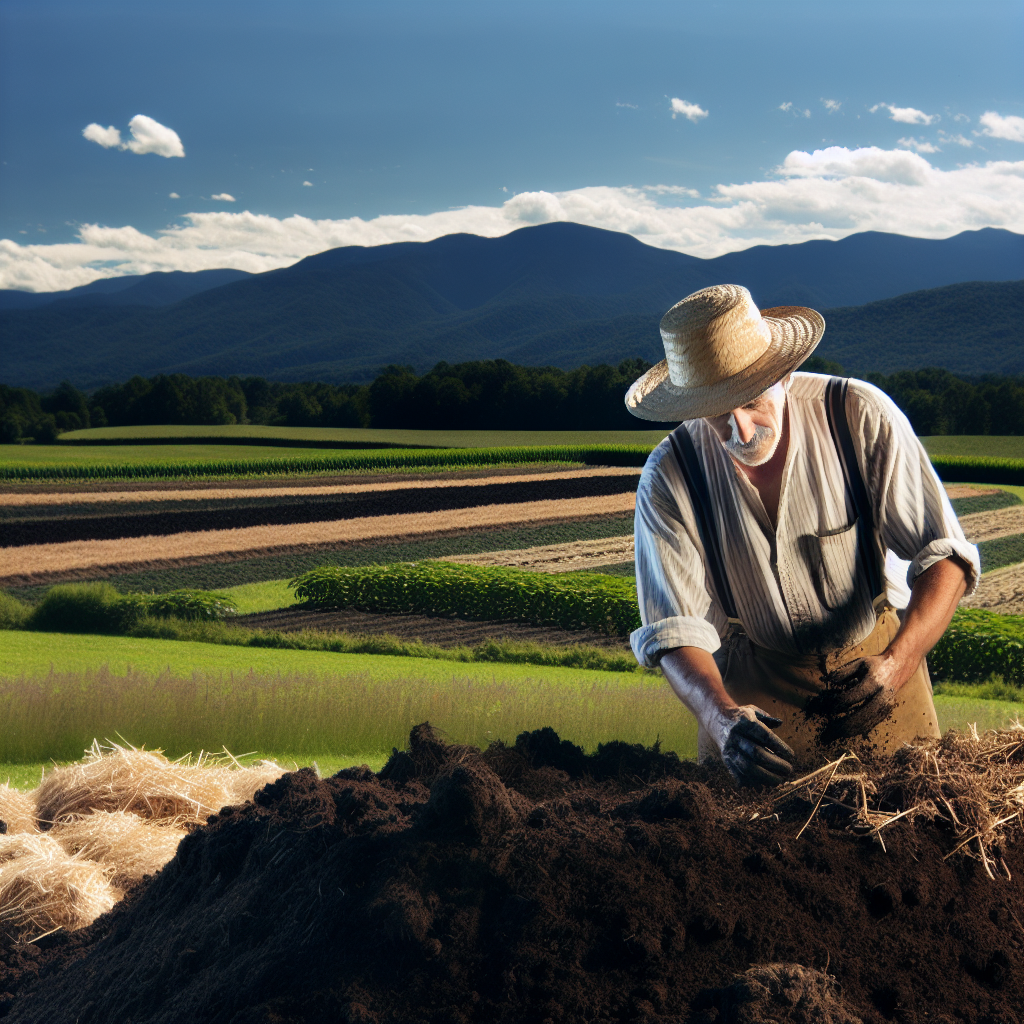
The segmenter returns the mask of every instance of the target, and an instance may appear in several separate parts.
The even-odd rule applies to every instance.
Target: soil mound
[[[751,1024],[756,1021],[881,1024],[886,1021],[1003,1024],[1024,1019],[1023,849],[1017,833],[983,859],[951,854],[960,839],[942,816],[892,819],[880,839],[851,830],[856,814],[834,799],[800,832],[816,804],[798,795],[773,805],[740,794],[723,775],[654,750],[613,743],[588,756],[547,729],[486,750],[449,744],[421,725],[379,774],[353,768],[321,781],[309,768],[283,776],[242,807],[227,808],[183,840],[171,864],[88,930],[7,949],[0,990],[10,993],[0,1012],[10,1022],[353,1022],[635,1021]],[[885,792],[884,765],[856,776],[869,789]]]

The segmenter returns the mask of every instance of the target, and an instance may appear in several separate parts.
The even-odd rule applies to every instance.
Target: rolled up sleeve
[[[683,646],[699,647],[712,653],[718,650],[727,619],[712,601],[706,585],[706,573],[688,496],[675,468],[666,441],[652,452],[641,478],[637,495],[635,518],[635,554],[638,600],[642,626],[630,635],[631,647],[639,663],[647,668],[656,666],[665,652]]]
[[[956,556],[967,570],[968,595],[976,589],[980,575],[980,559],[977,547],[967,541],[943,487],[926,452],[904,414],[887,395],[870,385],[857,381],[857,391],[851,388],[847,410],[852,422],[858,422],[863,446],[864,468],[870,479],[882,541],[900,558],[908,562],[907,585],[911,587],[918,576],[939,561]]]

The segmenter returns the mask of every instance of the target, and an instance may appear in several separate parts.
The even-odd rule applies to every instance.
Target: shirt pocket
[[[858,523],[856,519],[850,526],[818,537],[820,549],[819,574],[822,595],[825,606],[831,610],[838,609],[849,603],[854,594],[856,583],[858,536]]]

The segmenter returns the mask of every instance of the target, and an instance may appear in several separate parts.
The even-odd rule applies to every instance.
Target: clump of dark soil
[[[814,805],[797,797],[753,818],[752,802],[719,773],[653,750],[612,742],[590,756],[546,730],[520,735],[514,747],[474,748],[447,744],[422,725],[379,774],[354,768],[322,781],[308,768],[285,776],[257,794],[254,803],[224,811],[184,840],[172,863],[84,933],[41,940],[42,949],[7,948],[5,1020],[13,1022],[414,1022],[604,1021],[873,1024],[889,1021],[1000,1024],[1024,1019],[1024,925],[1022,921],[1024,854],[1019,841],[1005,843],[999,854],[1011,877],[989,878],[977,860],[951,853],[956,841],[939,819],[897,820],[884,829],[885,843],[848,831],[849,815],[836,805],[795,838]]]

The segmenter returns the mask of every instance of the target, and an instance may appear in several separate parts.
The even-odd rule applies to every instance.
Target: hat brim
[[[763,310],[762,316],[771,333],[771,344],[762,356],[738,373],[713,384],[694,387],[674,386],[669,377],[667,361],[663,360],[635,382],[625,396],[625,405],[634,416],[651,421],[674,422],[721,415],[745,405],[796,369],[813,351],[820,341],[825,329],[825,322],[821,314],[811,308],[786,306]]]

